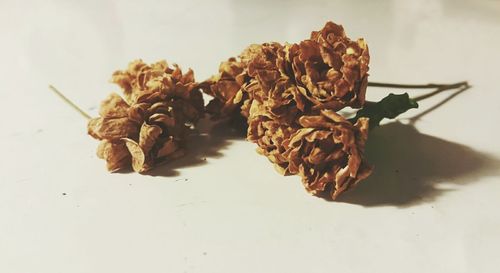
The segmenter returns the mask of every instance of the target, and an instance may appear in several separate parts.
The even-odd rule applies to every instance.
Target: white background
[[[126,272],[498,272],[500,236],[500,143],[500,81],[498,76],[500,59],[500,1],[247,1],[22,1],[0,0],[0,7],[0,167],[0,272],[11,273]],[[207,133],[192,140],[193,146],[188,157],[157,169],[155,176],[107,173],[104,162],[95,156],[97,142],[86,135],[86,121],[47,89],[48,83],[53,84],[92,115],[96,115],[99,102],[111,91],[118,91],[108,81],[113,70],[125,68],[128,62],[139,57],[149,62],[163,59],[193,68],[199,81],[215,73],[220,61],[237,54],[248,44],[271,41],[296,42],[308,37],[311,30],[320,29],[328,19],[343,24],[350,38],[366,38],[371,52],[370,80],[403,83],[454,82],[468,80],[472,87],[411,124],[408,119],[430,108],[454,93],[448,92],[422,102],[420,109],[411,111],[398,122],[385,125],[372,132],[367,149],[368,160],[376,167],[373,175],[337,202],[330,202],[306,194],[297,176],[281,177],[265,158],[256,153],[254,144],[246,142],[225,126],[219,126],[219,133],[210,133],[209,125],[203,121],[200,131]],[[394,90],[368,88],[368,99],[376,100]],[[415,96],[424,91],[410,90]]]

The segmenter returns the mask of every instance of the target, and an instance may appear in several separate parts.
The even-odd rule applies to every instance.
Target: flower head
[[[313,109],[324,109],[339,110],[347,106],[358,108],[364,105],[367,84],[369,56],[368,48],[363,39],[353,41],[347,37],[342,26],[328,21],[321,30],[312,32],[310,39],[302,41],[297,45],[293,45],[290,49],[290,53],[295,79],[298,85],[303,86],[303,94],[313,105]]]
[[[118,84],[123,90],[125,99],[114,92],[101,103],[99,117],[90,120],[88,124],[88,133],[93,137],[102,141],[98,149],[98,156],[106,160],[108,170],[115,171],[126,168],[131,165],[135,172],[146,172],[162,160],[175,158],[183,154],[182,148],[191,124],[195,123],[203,114],[203,99],[191,70],[184,74],[176,64],[172,70],[164,60],[148,66],[140,60],[129,63],[128,69],[124,71],[118,71],[113,74],[112,81]]]
[[[340,194],[371,174],[371,168],[363,158],[364,148],[368,132],[368,119],[360,118],[354,125],[332,110],[323,110],[320,115],[310,116],[302,116],[298,121],[301,127],[284,143],[286,151],[283,155],[287,157],[289,164],[287,170],[293,174],[299,174],[307,191],[316,195],[329,190],[333,200]]]

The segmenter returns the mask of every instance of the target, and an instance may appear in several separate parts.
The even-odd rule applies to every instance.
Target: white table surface
[[[500,218],[500,78],[500,1],[247,1],[25,1],[1,0],[0,5],[0,115],[1,119],[0,142],[0,273],[157,272],[499,272]],[[343,24],[349,36],[366,38],[371,52],[370,80],[403,83],[452,82],[468,80],[473,87],[455,97],[410,125],[408,119],[430,108],[454,93],[448,92],[422,102],[420,109],[409,112],[398,122],[385,125],[372,132],[366,154],[376,169],[373,175],[335,203],[307,195],[297,176],[281,177],[266,159],[257,154],[254,145],[238,138],[226,128],[220,133],[197,137],[188,157],[160,168],[156,176],[107,173],[104,162],[95,156],[97,141],[86,135],[86,121],[47,89],[47,84],[53,84],[88,112],[96,116],[98,103],[110,92],[119,90],[108,81],[112,72],[138,57],[148,62],[164,59],[193,69],[200,82],[216,71],[219,62],[239,52],[249,43],[299,41],[321,27],[328,19]],[[368,99],[376,100],[392,90],[368,88]]]

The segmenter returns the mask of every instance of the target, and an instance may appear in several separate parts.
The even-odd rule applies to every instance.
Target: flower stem
[[[460,83],[444,85],[440,85],[433,91],[416,97],[410,98],[408,93],[400,94],[396,95],[391,93],[378,102],[366,101],[364,107],[357,111],[356,116],[349,120],[354,123],[361,117],[369,117],[370,127],[371,128],[377,127],[383,119],[387,118],[392,119],[396,118],[401,114],[413,108],[418,108],[418,104],[417,102],[433,96],[446,90],[453,89],[459,89],[452,97],[470,88],[469,84],[466,82],[460,82]],[[438,107],[434,107],[430,110],[426,110],[422,115],[427,113]],[[417,119],[421,116],[420,114]]]
[[[470,87],[467,81],[460,83],[447,85],[443,85],[440,87],[438,87],[435,91],[422,95],[411,98],[415,101],[420,101],[427,98],[431,97],[444,91],[452,89],[457,89],[458,87],[461,91],[462,89],[464,90],[468,89]]]
[[[415,123],[422,117],[435,110],[458,95],[470,88],[471,87],[467,85],[459,89],[455,92],[437,104],[428,109],[421,113],[413,117],[409,118],[410,124],[414,124]]]
[[[427,89],[434,88],[443,89],[445,90],[458,88],[464,86],[468,86],[468,82],[466,81],[461,81],[463,82],[459,82],[451,84],[425,84],[421,85],[403,84],[384,83],[376,82],[368,82],[368,86],[375,87],[399,88],[406,89]]]
[[[65,96],[53,86],[51,85],[49,85],[49,89],[50,89],[55,93],[65,102],[87,119],[90,120],[91,118],[91,116],[89,115],[74,103]]]

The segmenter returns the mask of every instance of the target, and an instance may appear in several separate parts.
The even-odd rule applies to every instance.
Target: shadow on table
[[[187,139],[188,146],[186,150],[186,154],[182,157],[163,164],[153,169],[147,174],[154,176],[175,176],[179,175],[178,169],[183,169],[206,164],[208,158],[218,158],[223,156],[222,151],[235,140],[244,140],[246,135],[245,122],[242,120],[233,120],[213,121],[208,118],[204,118],[197,123],[197,128]]]
[[[442,183],[461,185],[472,183],[484,176],[500,174],[500,161],[486,154],[474,150],[466,146],[420,133],[414,126],[394,122],[382,126],[371,132],[366,148],[366,156],[369,162],[375,166],[374,172],[369,178],[361,182],[351,191],[345,193],[336,201],[358,204],[365,206],[375,206],[390,205],[404,207],[430,201],[450,190],[442,187]]]

